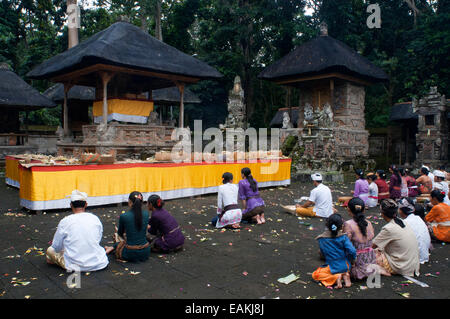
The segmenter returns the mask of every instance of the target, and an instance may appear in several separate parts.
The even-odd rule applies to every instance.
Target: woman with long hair
[[[391,175],[389,183],[389,188],[390,198],[393,199],[397,199],[401,198],[401,192],[402,180],[400,175],[399,170],[396,165],[391,165],[389,168]]]
[[[128,211],[120,215],[118,227],[115,236],[115,242],[114,247],[105,247],[107,253],[114,251],[117,259],[129,261],[144,261],[148,259],[150,254],[150,245],[146,238],[147,228],[149,217],[148,211],[142,209],[143,197],[140,192],[135,191],[129,194],[128,205],[130,208]]]
[[[347,207],[347,211],[352,218],[344,223],[343,231],[345,232],[358,253],[351,270],[351,276],[356,279],[360,280],[370,275],[374,271],[374,267],[376,263],[375,254],[374,250],[372,248],[372,240],[374,237],[374,229],[370,221],[366,220],[364,212],[365,212],[365,206],[363,201],[359,198],[354,197],[350,200]]]
[[[244,167],[241,171],[242,180],[238,184],[239,188],[238,197],[242,201],[244,209],[242,212],[242,220],[250,221],[252,220],[260,224],[265,224],[264,211],[264,206],[265,204],[259,193],[258,188],[257,182],[251,174],[251,170],[247,167]]]
[[[233,174],[227,172],[222,175],[222,179],[223,185],[219,185],[218,193],[217,216],[214,217],[211,224],[217,228],[230,227],[235,229],[240,228],[240,224],[242,216],[242,212],[238,205],[238,186],[232,183],[233,179]]]
[[[181,231],[180,226],[172,215],[168,211],[163,208],[165,202],[157,195],[151,195],[148,199],[148,208],[151,213],[151,217],[148,223],[148,231],[151,235],[155,235],[156,237],[153,241],[152,252],[164,253],[175,251],[174,252],[182,250],[185,238]]]
[[[356,179],[353,195],[354,197],[358,197],[363,200],[365,204],[367,203],[369,194],[369,184],[365,176],[364,172],[360,169],[356,169],[355,172],[357,180]]]
[[[382,269],[381,274],[388,276],[392,274],[408,275],[409,276],[419,275],[419,268],[420,268],[418,243],[415,235],[412,229],[397,216],[398,210],[398,204],[392,199],[386,199],[381,202],[381,215],[387,223],[381,230],[379,234],[374,238],[372,248],[375,249],[377,263]]]

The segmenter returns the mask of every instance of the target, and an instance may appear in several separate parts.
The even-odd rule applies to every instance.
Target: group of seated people
[[[355,169],[356,179],[353,196],[349,197],[339,197],[337,201],[342,202],[345,207],[348,201],[353,197],[360,197],[368,208],[376,207],[383,199],[390,198],[396,200],[401,198],[408,197],[416,199],[420,202],[430,200],[430,194],[432,190],[438,190],[445,193],[444,202],[450,206],[448,179],[449,175],[445,170],[445,166],[441,166],[439,170],[434,170],[432,174],[428,166],[422,166],[420,170],[420,175],[417,179],[412,176],[407,168],[398,167],[394,165],[389,166],[390,178],[388,182],[386,174],[383,170],[378,170],[374,173],[364,174],[363,170],[359,169]]]
[[[103,235],[103,225],[97,216],[86,211],[87,205],[87,194],[74,189],[70,197],[72,214],[62,219],[59,223],[51,245],[47,250],[46,259],[48,264],[55,264],[70,271],[94,271],[106,268],[109,262],[107,255],[113,252],[118,260],[135,262],[148,260],[151,252],[164,253],[182,251],[185,239],[180,227],[176,220],[168,211],[163,208],[165,202],[157,195],[150,195],[147,201],[148,210],[144,209],[144,199],[142,194],[136,190],[129,195],[128,202],[129,210],[120,215],[114,238],[114,245],[101,247],[100,243]],[[238,185],[232,184],[233,175],[227,172],[222,175],[223,185],[219,186],[217,215],[211,223],[217,228],[227,227],[238,228],[241,221],[264,224],[264,202],[259,194],[257,182],[252,176],[249,168],[243,168],[241,172],[242,179]],[[242,203],[242,211],[238,204],[238,198]]]
[[[96,271],[106,268],[109,262],[106,255],[114,252],[117,259],[127,261],[144,261],[148,259],[151,251],[164,253],[182,250],[185,239],[177,222],[173,216],[163,208],[165,202],[157,195],[151,195],[148,199],[147,204],[148,212],[143,206],[143,196],[140,192],[134,191],[129,196],[128,202],[129,210],[120,215],[118,226],[114,235],[114,246],[101,247],[100,243],[103,235],[103,226],[99,218],[86,210],[87,206],[87,194],[74,189],[70,197],[72,214],[62,219],[59,223],[51,245],[47,250],[46,255],[47,263],[57,265],[69,271]]]
[[[450,242],[450,206],[444,203],[449,194],[436,185],[443,183],[440,172],[434,172],[435,178],[435,183],[429,195],[430,203],[423,205],[417,202],[413,192],[407,192],[392,186],[392,177],[389,186],[385,183],[386,178],[384,172],[378,170],[376,174],[369,174],[370,185],[361,170],[356,170],[357,179],[355,187],[354,196],[344,202],[351,220],[345,221],[333,206],[331,190],[323,184],[321,174],[317,173],[310,176],[315,187],[311,192],[305,203],[292,206],[282,206],[285,210],[298,216],[312,217],[316,216],[326,218],[326,231],[317,237],[321,255],[326,262],[312,274],[313,279],[328,287],[332,287],[335,283],[337,288],[343,288],[342,280],[346,288],[351,286],[351,278],[360,280],[374,273],[388,276],[395,274],[412,276],[419,275],[420,264],[428,261],[432,240]],[[381,216],[387,222],[376,237],[371,222],[365,218],[365,209],[379,205]],[[382,198],[376,193],[370,193],[370,187],[377,180],[382,180],[381,187]],[[397,174],[397,169],[391,166],[391,174]],[[409,176],[403,171],[401,176]],[[377,200],[371,203],[370,199]],[[425,168],[422,172],[427,173]],[[402,177],[397,177],[401,181]]]
[[[305,203],[292,206],[282,206],[285,210],[299,216],[326,218],[326,230],[317,237],[322,258],[327,262],[312,274],[313,279],[328,287],[334,285],[338,288],[351,286],[351,279],[360,280],[376,273],[388,276],[395,274],[412,276],[419,275],[420,264],[428,261],[432,240],[450,242],[450,206],[445,203],[446,192],[438,188],[432,189],[430,193],[430,203],[425,205],[419,204],[414,197],[400,189],[400,197],[392,197],[391,189],[381,189],[381,193],[390,193],[386,199],[364,190],[368,188],[362,171],[356,170],[358,184],[353,197],[345,203],[350,219],[345,222],[334,207],[330,188],[324,184],[321,173],[311,175],[314,187]],[[119,216],[119,223],[114,236],[115,245],[100,247],[104,229],[98,217],[86,211],[87,203],[87,194],[76,190],[71,194],[71,206],[73,213],[60,221],[52,242],[46,253],[47,262],[71,271],[93,271],[106,268],[108,264],[107,254],[114,252],[117,259],[129,261],[144,261],[148,259],[151,251],[164,253],[182,250],[185,239],[177,222],[171,214],[163,208],[165,202],[157,195],[151,195],[147,201],[148,212],[143,206],[143,195],[136,191],[129,195],[128,205],[130,209]],[[212,221],[212,225],[217,228],[229,227],[234,229],[240,227],[241,221],[265,224],[264,209],[264,202],[259,194],[257,182],[252,176],[249,167],[241,170],[241,179],[238,185],[233,184],[233,175],[227,172],[222,175],[223,184],[218,189],[217,215]],[[372,225],[365,215],[370,199],[377,199],[382,217],[386,223],[376,236]],[[384,172],[377,171],[376,175],[370,175],[371,184],[379,180],[385,180]],[[242,200],[242,210],[238,204],[238,200]],[[392,174],[396,174],[396,169],[391,167]],[[442,181],[435,179],[435,185]]]

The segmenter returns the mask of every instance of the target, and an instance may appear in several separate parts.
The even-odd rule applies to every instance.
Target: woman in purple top
[[[256,180],[252,177],[250,169],[246,167],[241,170],[242,179],[239,183],[239,190],[238,195],[239,199],[243,202],[242,220],[252,221],[250,220],[257,221],[257,224],[265,224],[264,211],[264,206],[265,204],[262,198],[260,197]]]
[[[394,165],[389,166],[389,170],[391,174],[389,185],[390,198],[395,200],[401,198],[401,191],[402,181],[401,177],[399,173],[399,169]]]
[[[368,200],[369,192],[369,184],[365,177],[363,170],[359,169],[356,169],[355,171],[357,178],[356,182],[355,183],[354,193],[354,197],[358,197],[365,202],[363,203],[366,204]]]
[[[149,220],[149,226],[148,230],[151,235],[156,235],[152,249],[153,252],[161,252],[166,253],[172,251],[177,251],[182,250],[185,239],[177,222],[173,216],[163,208],[164,203],[158,195],[151,195],[148,200],[148,209],[152,212],[151,217]]]

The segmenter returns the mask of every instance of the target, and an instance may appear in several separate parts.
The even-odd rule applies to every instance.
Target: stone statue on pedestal
[[[288,112],[284,112],[283,115],[283,121],[282,128],[284,129],[288,129],[293,127],[292,123],[291,123],[289,114]]]
[[[228,115],[226,121],[224,125],[218,126],[223,130],[227,128],[245,128],[245,113],[244,92],[241,85],[241,81],[239,76],[235,76],[234,85],[232,90],[230,90],[229,94],[228,111]]]

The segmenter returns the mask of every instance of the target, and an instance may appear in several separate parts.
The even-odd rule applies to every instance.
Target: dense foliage
[[[127,16],[130,21],[169,44],[208,63],[218,69],[225,77],[219,81],[204,81],[190,87],[202,100],[202,105],[187,105],[186,110],[187,122],[193,128],[193,119],[203,119],[206,127],[224,122],[228,93],[237,74],[241,77],[246,96],[247,118],[251,125],[257,127],[266,127],[278,108],[288,105],[286,88],[258,79],[257,76],[262,69],[318,34],[318,25],[323,19],[328,23],[330,35],[346,43],[387,72],[392,80],[388,83],[375,85],[366,90],[366,118],[368,127],[382,127],[388,125],[389,107],[394,103],[422,95],[432,85],[438,87],[439,92],[450,95],[450,0],[378,0],[381,10],[382,28],[369,29],[366,24],[368,16],[367,7],[370,1],[358,0],[135,0],[97,0],[93,1],[78,1],[82,8],[81,41],[114,23],[119,16]],[[21,77],[44,60],[67,49],[66,0],[0,0],[0,62],[8,62]],[[30,120],[38,124],[58,122],[57,116],[44,110],[30,116]],[[28,81],[35,87],[42,91],[52,84],[44,81]],[[297,106],[297,92],[292,92],[290,105]]]

